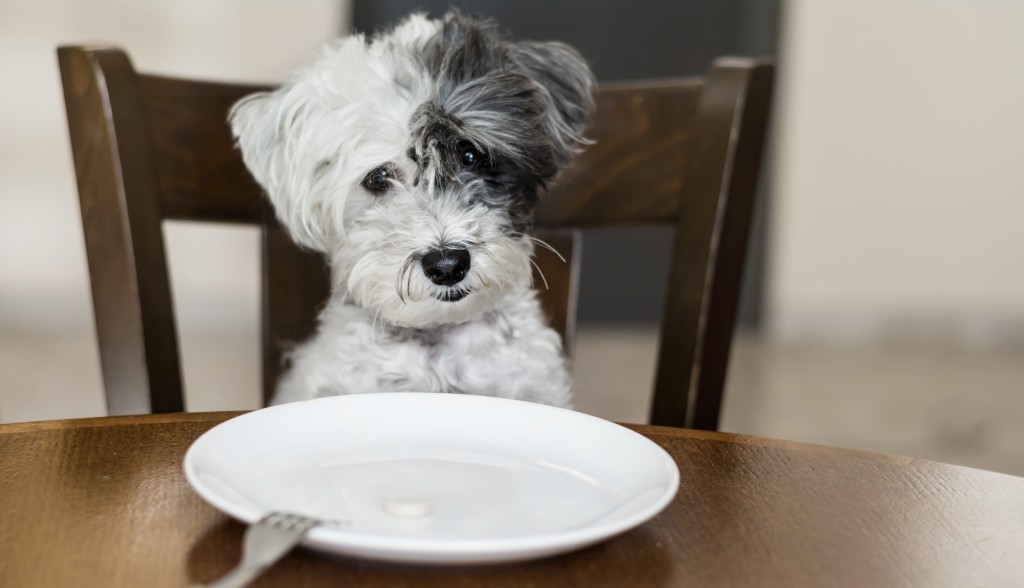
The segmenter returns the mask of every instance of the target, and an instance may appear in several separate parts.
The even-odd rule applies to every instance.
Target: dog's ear
[[[538,42],[526,41],[513,44],[512,57],[527,73],[539,87],[548,108],[545,124],[555,147],[555,158],[559,168],[565,165],[589,142],[582,136],[594,108],[593,93],[596,83],[592,73],[586,62],[576,50],[562,42]]]
[[[274,207],[279,219],[299,245],[323,252],[327,246],[327,223],[317,222],[321,207],[314,193],[315,173],[302,164],[307,158],[302,145],[296,144],[296,137],[302,136],[301,127],[308,117],[309,105],[287,85],[275,91],[252,94],[238,101],[228,114],[231,128],[246,165],[253,176],[266,192]]]

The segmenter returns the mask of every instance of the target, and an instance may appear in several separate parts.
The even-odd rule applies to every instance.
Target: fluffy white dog
[[[299,245],[324,253],[331,265],[332,295],[320,317],[318,333],[290,354],[291,366],[277,387],[274,404],[332,395],[386,391],[422,391],[482,394],[570,407],[570,381],[559,335],[546,325],[531,279],[533,213],[542,189],[584,146],[582,132],[592,107],[593,76],[577,52],[562,43],[510,42],[487,21],[453,12],[435,21],[417,14],[369,41],[360,34],[333,42],[311,66],[276,91],[248,96],[235,105],[229,118],[246,165],[268,194],[282,223]]]

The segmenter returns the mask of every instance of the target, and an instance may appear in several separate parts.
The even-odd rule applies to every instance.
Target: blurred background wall
[[[766,222],[763,331],[740,333],[730,376],[723,426],[728,430],[894,452],[1024,472],[1024,229],[1024,165],[1024,3],[1014,0],[788,0],[778,13],[778,79],[768,180],[772,199]],[[61,43],[110,42],[126,48],[139,69],[175,75],[249,81],[280,81],[323,41],[351,28],[353,8],[347,0],[155,0],[143,3],[126,0],[0,0],[0,68],[7,82],[0,109],[0,422],[98,415],[104,412],[78,206],[54,49]],[[189,409],[255,408],[258,397],[256,302],[257,266],[255,231],[174,224],[165,227],[181,331]],[[618,400],[624,387],[633,392],[624,403],[581,398],[580,405],[610,419],[642,420],[654,345],[654,331],[641,322],[615,330],[583,325],[577,360],[580,390]],[[715,0],[690,0],[688,29],[701,29],[701,11],[716,6]],[[571,22],[544,21],[548,38],[571,26]],[[588,369],[612,364],[615,373],[595,376]],[[679,12],[678,2],[665,3],[665,15]]]
[[[1024,327],[1024,129],[1024,3],[1013,0],[951,1],[908,0],[806,1],[790,2],[786,15],[777,120],[776,202],[770,258],[770,321],[779,334],[821,336],[942,336],[983,340],[995,337],[1021,339]]]

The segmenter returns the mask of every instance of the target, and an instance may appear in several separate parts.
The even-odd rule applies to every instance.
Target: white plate
[[[670,456],[650,440],[619,425],[580,413],[529,403],[488,397],[446,394],[382,393],[323,398],[262,409],[221,423],[200,437],[187,452],[184,465],[188,481],[207,502],[233,517],[250,524],[269,511],[289,511],[337,522],[312,529],[303,542],[306,546],[347,555],[389,561],[440,563],[486,563],[526,559],[564,552],[592,544],[637,526],[657,514],[670,502],[678,489],[679,471]]]

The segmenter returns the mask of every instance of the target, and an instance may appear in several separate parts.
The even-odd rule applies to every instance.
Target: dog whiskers
[[[550,251],[556,255],[563,263],[567,262],[563,255],[552,246],[546,242],[538,238],[532,236],[528,238],[534,243]]]
[[[406,275],[406,280],[405,289],[406,295],[411,297],[411,293],[412,271],[408,271]]]
[[[545,290],[550,290],[549,285],[543,272],[539,265],[531,258],[530,261],[531,265],[536,269],[542,280],[544,284]]]
[[[403,279],[411,280],[411,268],[417,257],[416,255],[409,255],[403,263],[397,277],[395,286],[398,295],[403,304],[406,302],[402,286]]]

